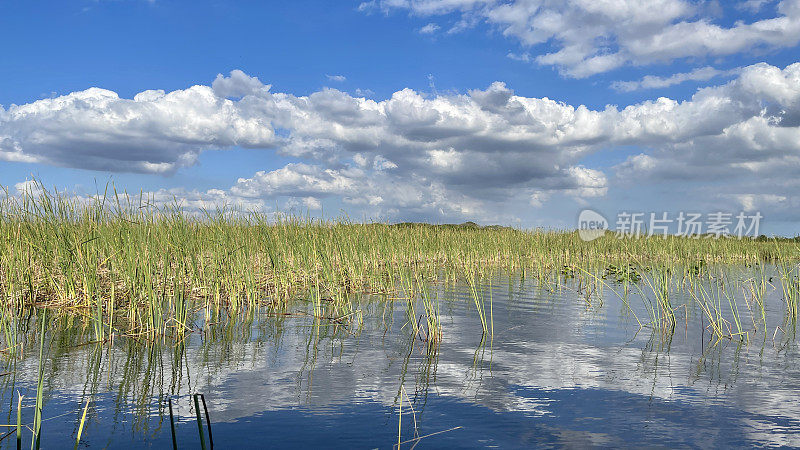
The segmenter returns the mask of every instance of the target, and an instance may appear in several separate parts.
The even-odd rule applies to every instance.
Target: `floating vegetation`
[[[612,279],[618,283],[636,283],[640,281],[641,277],[632,263],[617,265],[610,265],[606,267],[603,277],[605,279]]]
[[[697,263],[691,265],[687,271],[689,275],[697,277],[702,276],[707,269],[707,266],[704,260],[700,259]],[[743,264],[748,265],[747,261]]]

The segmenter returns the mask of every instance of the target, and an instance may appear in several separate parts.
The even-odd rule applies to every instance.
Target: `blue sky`
[[[189,209],[226,203],[268,212],[291,209],[374,220],[476,221],[520,226],[572,227],[581,208],[592,207],[613,218],[619,211],[762,211],[765,233],[800,234],[796,174],[800,164],[800,65],[800,0],[748,1],[625,0],[620,2],[528,0],[412,0],[263,2],[102,0],[54,2],[0,1],[0,27],[8,38],[0,43],[0,183],[15,190],[34,175],[46,184],[83,195],[110,180],[130,192],[145,192],[162,202],[176,199]]]

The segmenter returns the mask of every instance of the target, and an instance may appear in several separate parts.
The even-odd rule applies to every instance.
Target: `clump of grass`
[[[786,263],[778,265],[780,279],[783,293],[783,297],[786,303],[787,315],[787,319],[790,324],[795,325],[797,320],[798,310],[800,303],[800,268],[797,264]]]

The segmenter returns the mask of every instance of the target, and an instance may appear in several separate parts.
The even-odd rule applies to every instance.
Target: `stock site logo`
[[[585,209],[580,212],[578,219],[578,232],[581,239],[585,241],[591,241],[604,235],[609,225],[607,219],[599,213],[590,209]]]

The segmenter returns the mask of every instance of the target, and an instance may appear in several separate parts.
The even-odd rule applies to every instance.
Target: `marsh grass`
[[[80,318],[95,341],[103,343],[121,335],[149,339],[167,335],[180,339],[185,333],[263,308],[276,312],[297,298],[313,301],[313,315],[320,321],[356,324],[363,320],[351,294],[369,293],[422,299],[422,325],[416,315],[410,318],[416,331],[435,341],[441,330],[438,302],[421,287],[433,281],[467,282],[484,333],[492,334],[492,307],[480,285],[497,270],[517,271],[544,284],[553,284],[553,274],[560,274],[561,283],[579,276],[587,303],[612,281],[626,294],[634,286],[647,291],[649,322],[674,328],[675,318],[669,295],[677,267],[688,267],[684,277],[703,278],[707,265],[770,262],[782,267],[781,279],[790,319],[795,322],[800,295],[796,262],[800,253],[793,242],[722,239],[616,239],[612,234],[584,243],[574,232],[414,224],[352,223],[345,219],[323,220],[221,209],[194,216],[184,213],[176,204],[157,208],[147,198],[119,194],[112,188],[88,200],[71,197],[39,187],[16,196],[6,192],[0,201],[0,294],[4,299],[0,322],[6,350],[15,351],[20,318],[28,308],[37,307]]]

